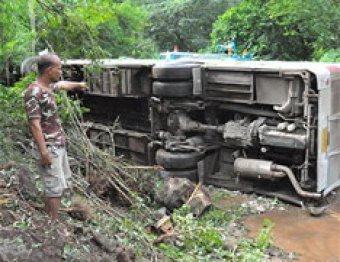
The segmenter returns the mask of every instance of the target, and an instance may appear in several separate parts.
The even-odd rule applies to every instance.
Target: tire
[[[160,176],[165,179],[172,177],[179,178],[186,178],[192,181],[197,182],[198,180],[198,174],[197,169],[187,169],[185,170],[161,170],[160,172]]]
[[[192,73],[192,69],[200,67],[201,63],[166,63],[162,64],[156,64],[152,69],[152,77],[157,80],[168,81],[177,81],[188,80],[192,79],[193,75]]]
[[[164,82],[155,81],[153,84],[152,89],[153,95],[163,97],[185,97],[192,96],[193,94],[193,84],[190,82]]]
[[[165,169],[178,170],[184,169],[197,168],[197,164],[204,156],[204,154],[199,152],[169,152],[163,149],[159,149],[156,153],[156,163],[161,166]]]

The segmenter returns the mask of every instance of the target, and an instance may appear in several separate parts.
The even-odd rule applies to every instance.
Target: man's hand
[[[34,118],[36,119],[32,119],[29,121],[32,134],[33,137],[35,141],[38,146],[41,155],[40,164],[44,166],[48,166],[52,164],[52,159],[48,151],[46,144],[45,139],[42,132],[40,120],[42,120],[39,118]]]
[[[85,82],[81,82],[80,81],[79,86],[78,88],[82,90],[84,90],[88,89],[87,83]]]
[[[41,155],[41,165],[44,166],[50,166],[52,163],[52,159],[48,151],[44,152],[42,152]]]

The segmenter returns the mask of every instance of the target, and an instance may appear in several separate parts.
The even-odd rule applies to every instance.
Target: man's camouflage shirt
[[[53,92],[57,90],[58,88],[56,84],[52,84],[48,89],[43,88],[35,83],[32,83],[27,89],[24,96],[25,108],[29,120],[36,119],[40,119],[41,123],[42,132],[47,146],[65,146],[65,136],[62,128],[60,119],[58,114],[58,110],[57,106]]]

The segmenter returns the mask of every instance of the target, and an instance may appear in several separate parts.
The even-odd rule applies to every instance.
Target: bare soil
[[[108,249],[109,243],[107,242],[105,248],[96,240],[102,236],[99,234],[95,235],[91,232],[84,231],[82,227],[71,225],[67,222],[70,218],[68,214],[64,212],[60,212],[60,222],[52,222],[44,212],[41,200],[24,198],[23,194],[27,194],[30,190],[27,185],[33,185],[26,181],[26,188],[18,186],[9,186],[8,181],[4,181],[0,176],[0,262],[25,261],[84,261],[119,261],[123,262],[134,261],[134,253],[127,248],[117,245],[113,245]],[[91,253],[86,252],[74,253],[74,250],[82,250],[82,246],[87,246]],[[65,237],[64,231],[65,227],[71,234],[69,237]],[[18,176],[20,179],[20,171]]]

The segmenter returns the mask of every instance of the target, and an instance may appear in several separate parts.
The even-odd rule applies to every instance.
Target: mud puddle
[[[332,203],[330,208],[322,217],[313,217],[306,211],[301,208],[291,206],[286,210],[282,211],[278,210],[274,210],[263,214],[248,216],[244,222],[245,227],[250,230],[249,237],[255,237],[262,225],[264,219],[268,219],[276,225],[271,232],[274,238],[274,245],[288,252],[293,252],[298,254],[298,261],[305,262],[340,262],[340,193],[338,192],[336,201]]]

